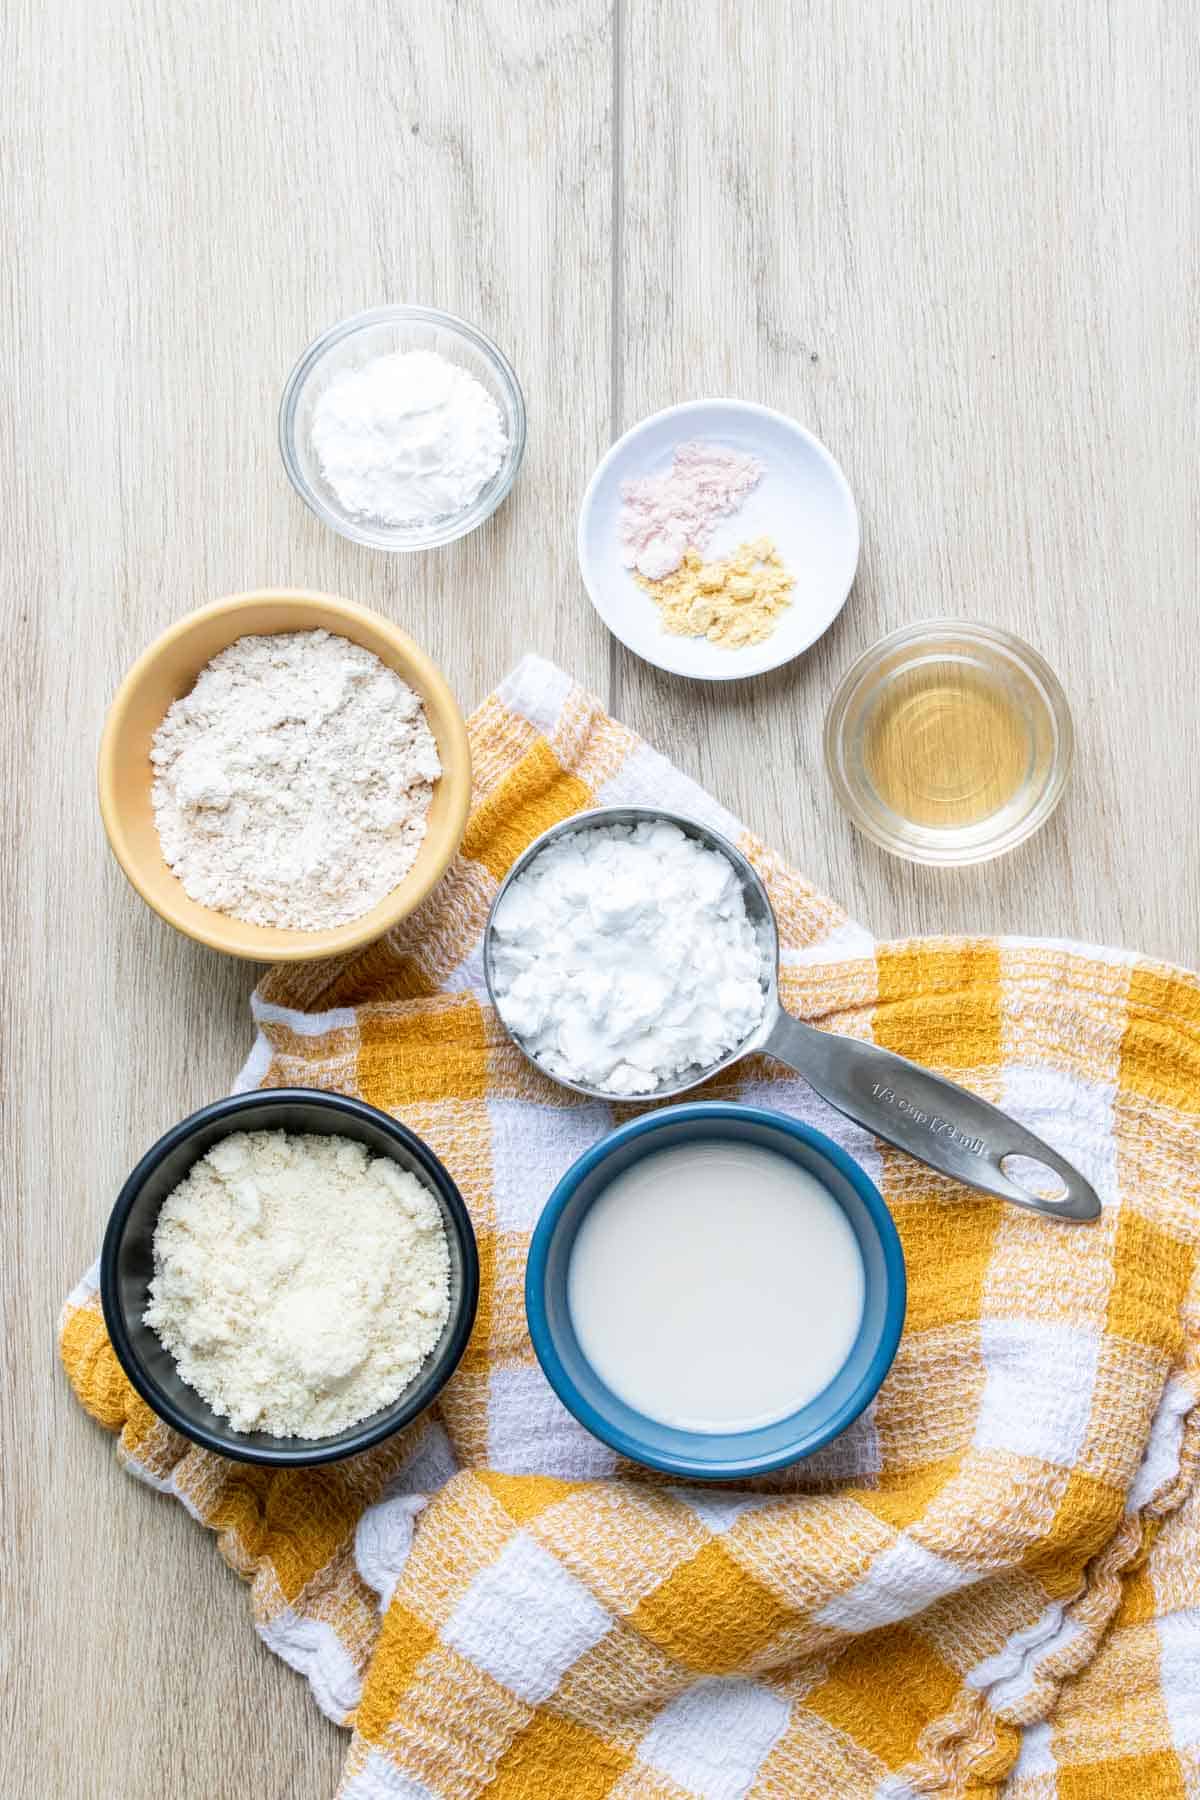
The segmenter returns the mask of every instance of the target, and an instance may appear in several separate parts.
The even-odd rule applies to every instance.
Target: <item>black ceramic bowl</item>
[[[115,1353],[136,1391],[167,1424],[206,1448],[242,1461],[282,1466],[302,1466],[331,1462],[366,1450],[410,1423],[433,1401],[458,1364],[472,1329],[478,1300],[479,1264],[473,1229],[462,1196],[440,1161],[414,1133],[367,1103],[335,1093],[306,1089],[258,1090],[216,1102],[183,1120],[155,1144],[128,1177],[113,1209],[103,1245],[100,1283],[104,1319]],[[236,1132],[270,1129],[345,1136],[415,1175],[439,1202],[450,1255],[450,1313],[440,1339],[413,1382],[394,1403],[336,1435],[320,1439],[280,1438],[264,1432],[240,1433],[216,1415],[178,1375],[173,1359],[142,1320],[153,1270],[153,1236],[161,1204],[194,1165],[217,1141]]]

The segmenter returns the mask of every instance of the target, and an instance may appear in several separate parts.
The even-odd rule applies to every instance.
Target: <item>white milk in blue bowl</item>
[[[567,1283],[571,1321],[581,1351],[611,1392],[638,1412],[665,1425],[695,1432],[730,1433],[750,1430],[790,1416],[822,1392],[850,1357],[864,1313],[865,1277],[856,1235],[841,1206],[814,1175],[779,1152],[741,1141],[706,1140],[653,1152],[619,1173],[588,1207],[571,1250]]]

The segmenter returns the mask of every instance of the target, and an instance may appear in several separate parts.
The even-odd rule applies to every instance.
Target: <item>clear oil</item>
[[[1006,682],[978,666],[955,658],[937,657],[899,671],[883,689],[865,725],[862,753],[865,772],[881,800],[899,816],[918,826],[954,830],[980,824],[1010,806],[1030,778],[1033,755],[1029,722],[1016,695]]]

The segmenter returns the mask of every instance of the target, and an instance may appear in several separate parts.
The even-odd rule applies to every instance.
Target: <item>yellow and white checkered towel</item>
[[[353,1730],[340,1800],[719,1800],[949,1793],[1031,1800],[1200,1795],[1200,1504],[1193,1489],[1200,1435],[1200,979],[1177,969],[1067,943],[1009,939],[878,944],[553,667],[529,659],[472,718],[475,805],[459,859],[424,909],[384,941],[344,961],[270,972],[252,1002],[259,1035],[239,1085],[316,1085],[355,1094],[405,1119],[445,1161],[473,1211],[483,1268],[480,1317],[465,1359],[434,1414],[362,1459],[284,1474],[225,1462],[169,1432],[131,1391],[108,1346],[92,1280],[75,1290],[63,1315],[61,1354],[81,1401],[111,1431],[131,1472],[182,1500],[252,1587],[256,1624],[267,1643],[308,1678],[320,1707]],[[846,1435],[807,1462],[738,1491],[688,1488],[620,1463],[562,1410],[537,1368],[523,1321],[522,1270],[538,1209],[570,1161],[631,1109],[585,1102],[540,1078],[499,1030],[481,986],[480,932],[500,875],[541,829],[589,804],[644,801],[705,819],[739,843],[765,877],[781,922],[784,1002],[806,1020],[881,1043],[963,1081],[1017,1115],[1083,1168],[1106,1206],[1097,1227],[1069,1227],[966,1191],[869,1138],[828,1109],[797,1078],[760,1059],[713,1081],[710,1092],[782,1107],[833,1136],[867,1167],[893,1211],[908,1261],[910,1305],[899,1355],[875,1403]]]

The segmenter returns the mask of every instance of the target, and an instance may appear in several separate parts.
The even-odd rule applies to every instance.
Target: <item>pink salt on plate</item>
[[[678,567],[688,546],[703,549],[720,519],[736,511],[759,481],[765,469],[761,459],[712,443],[690,441],[676,447],[670,473],[624,481],[619,529],[624,564],[652,580],[660,580]]]

